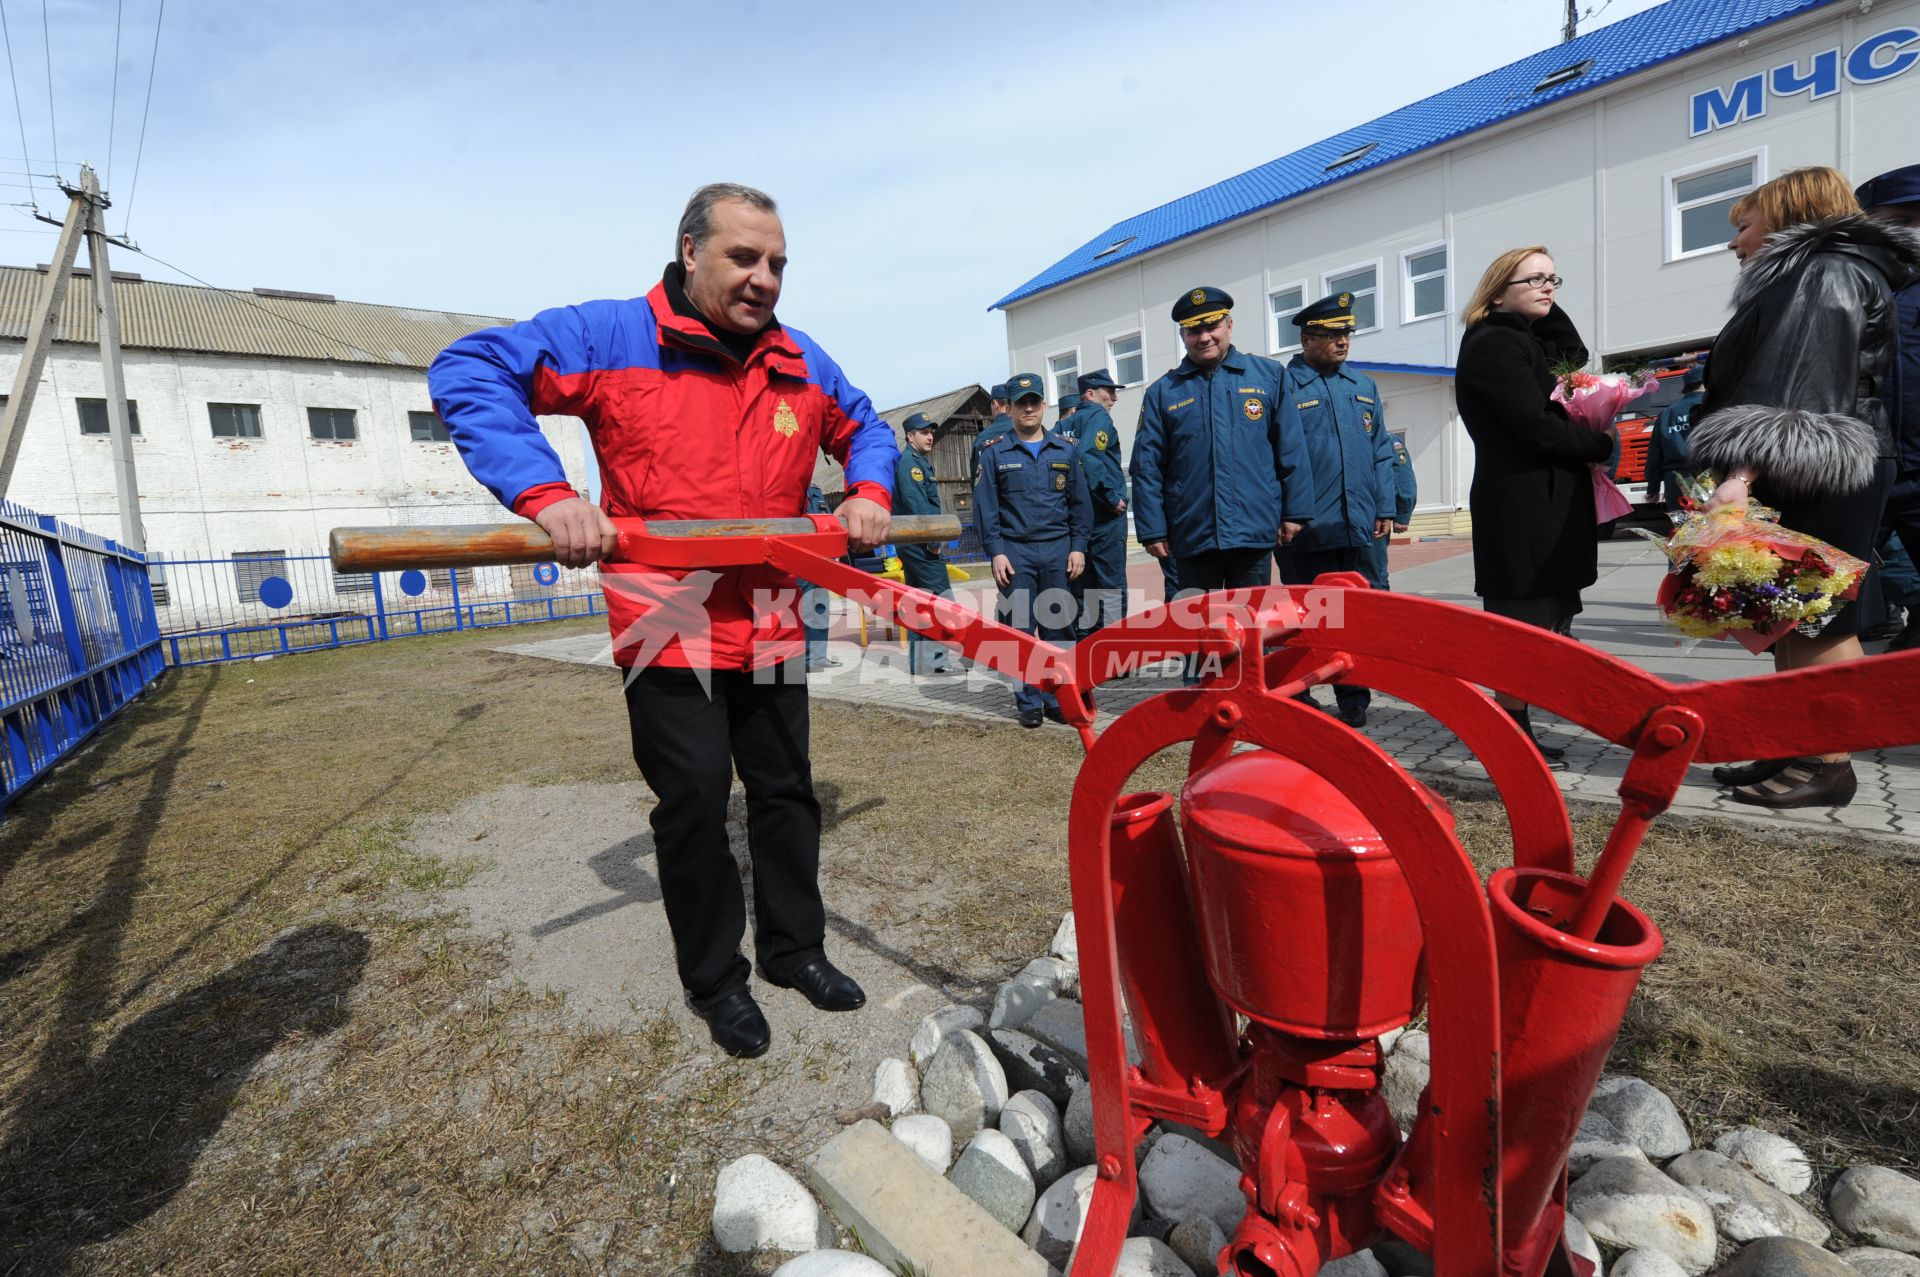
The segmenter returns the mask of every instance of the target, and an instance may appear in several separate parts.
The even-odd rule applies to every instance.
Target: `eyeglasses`
[[[1552,287],[1557,288],[1563,284],[1562,276],[1556,275],[1536,274],[1518,279],[1508,281],[1507,287],[1522,285],[1537,289],[1545,287]]]

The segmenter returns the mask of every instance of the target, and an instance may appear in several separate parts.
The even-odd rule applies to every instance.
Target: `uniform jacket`
[[[1402,526],[1409,524],[1417,505],[1418,492],[1416,476],[1410,455],[1403,441],[1397,437],[1390,436],[1391,448],[1394,456],[1393,469],[1395,485],[1395,497],[1392,520],[1395,525]]]
[[[930,455],[923,456],[909,447],[902,450],[896,466],[893,493],[893,513],[900,515],[936,515],[942,513],[938,487]],[[896,544],[895,550],[901,560],[906,583],[921,589],[937,589],[947,581],[947,573],[936,546],[918,543]]]
[[[1890,410],[1899,464],[1898,471],[1903,487],[1920,482],[1920,277],[1896,292],[1897,359]]]
[[[1309,523],[1315,514],[1311,464],[1296,423],[1282,423],[1284,369],[1275,362],[1232,349],[1211,375],[1203,374],[1188,358],[1155,382],[1145,393],[1130,464],[1136,537],[1142,543],[1166,540],[1176,558],[1221,550],[1274,547],[1281,522]]]
[[[1089,401],[1084,401],[1071,421],[1078,429],[1076,445],[1089,490],[1095,524],[1102,525],[1125,517],[1124,512],[1116,512],[1115,507],[1128,500],[1128,489],[1126,475],[1121,463],[1121,442],[1119,433],[1107,409]]]
[[[1008,542],[1031,542],[1068,538],[1068,552],[1086,552],[1092,519],[1086,483],[1074,446],[1056,432],[1045,431],[1037,455],[1029,452],[1012,431],[989,442],[982,450],[982,468],[975,495],[975,515],[988,556],[1009,555]]]
[[[442,351],[428,370],[433,403],[472,474],[502,502],[527,518],[571,493],[558,458],[535,423],[535,415],[573,415],[585,420],[600,465],[603,507],[609,515],[665,519],[790,517],[801,513],[817,455],[824,450],[846,467],[848,494],[888,505],[897,449],[891,431],[825,352],[801,331],[774,324],[761,334],[743,364],[729,355],[697,317],[675,312],[665,280],[642,299],[597,301],[545,311],[525,322],[469,334]],[[608,562],[601,567],[617,663],[724,669],[754,668],[799,654],[803,635],[790,601],[791,577],[766,567],[670,571]]]
[[[1652,490],[1657,485],[1664,493],[1664,499],[1669,509],[1677,509],[1678,481],[1688,464],[1690,455],[1688,439],[1693,419],[1704,397],[1704,391],[1696,389],[1661,411],[1649,433],[1644,475]]]
[[[1372,546],[1375,520],[1391,516],[1395,498],[1392,439],[1386,432],[1381,398],[1373,379],[1344,363],[1330,374],[1321,374],[1300,354],[1287,365],[1282,419],[1297,418],[1310,460],[1314,483],[1314,520],[1289,547],[1303,551]]]
[[[1597,532],[1590,464],[1606,460],[1612,445],[1611,433],[1576,425],[1549,396],[1555,382],[1550,368],[1561,359],[1584,365],[1588,353],[1566,315],[1557,307],[1533,324],[1516,315],[1497,311],[1465,332],[1456,365],[1456,402],[1476,450],[1470,496],[1476,593],[1483,597],[1517,599],[1567,596],[1593,583],[1597,576]]]
[[[972,463],[971,481],[977,482],[980,471],[980,457],[982,448],[994,438],[1011,432],[1013,428],[1010,416],[1004,412],[995,416],[988,425],[975,435],[971,445]]]
[[[1714,342],[1707,366],[1707,393],[1688,440],[1694,462],[1721,475],[1741,466],[1755,470],[1762,499],[1776,503],[1823,499],[1865,488],[1879,459],[1897,452],[1888,405],[1896,363],[1897,319],[1894,294],[1920,274],[1920,234],[1858,213],[1775,232],[1742,270],[1734,292],[1734,314]]]

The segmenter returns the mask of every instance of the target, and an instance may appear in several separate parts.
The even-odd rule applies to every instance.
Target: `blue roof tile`
[[[1830,3],[1836,0],[1674,0],[1545,50],[1112,226],[993,304],[998,309],[1074,279],[1131,259],[1173,242],[1676,58],[1705,46]],[[1589,60],[1587,72],[1538,93],[1533,87],[1556,71]],[[1378,144],[1362,158],[1328,173],[1332,161],[1371,141]],[[1102,257],[1102,251],[1122,241],[1131,241]]]

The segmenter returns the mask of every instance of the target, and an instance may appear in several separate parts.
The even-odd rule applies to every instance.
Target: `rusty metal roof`
[[[512,322],[505,318],[320,299],[321,295],[290,296],[275,290],[242,291],[160,282],[115,279],[123,347],[378,364],[423,370],[450,342],[473,331]],[[23,340],[46,273],[34,268],[0,266],[0,338]],[[92,277],[78,272],[68,286],[54,340],[90,344],[97,342]]]

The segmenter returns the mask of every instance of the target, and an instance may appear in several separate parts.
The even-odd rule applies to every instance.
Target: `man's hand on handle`
[[[554,561],[569,568],[584,567],[612,555],[618,544],[618,531],[600,507],[582,498],[575,497],[546,506],[533,519],[554,541]]]
[[[847,528],[851,550],[859,551],[869,550],[888,541],[890,528],[890,512],[877,503],[865,498],[850,498],[841,504],[836,513]]]

